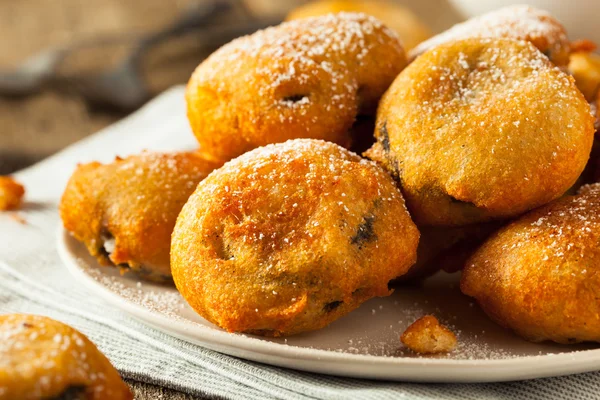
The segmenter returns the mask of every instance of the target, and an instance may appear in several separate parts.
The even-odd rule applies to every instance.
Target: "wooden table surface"
[[[75,0],[0,0],[0,69],[13,68],[28,57],[51,46],[63,45],[82,39],[114,34],[150,32],[164,26],[173,20],[191,5],[202,0],[89,0],[85,1]],[[89,106],[76,93],[66,90],[48,91],[22,98],[0,98],[0,174],[6,174],[29,165],[50,155],[70,144],[126,116],[127,112]],[[174,84],[185,83],[193,69],[201,59],[201,55],[188,52],[190,43],[183,42],[179,54],[171,48],[166,51],[167,58],[158,54],[154,60],[150,57],[144,68],[144,76],[148,77],[153,92],[158,93]],[[412,8],[425,19],[434,31],[447,27],[457,18],[456,13],[447,5],[445,0],[405,0],[400,3],[410,3]],[[128,381],[137,399],[158,399],[187,400],[195,397],[167,389],[135,381]],[[281,13],[281,7],[290,7],[303,0],[283,2],[260,0],[247,0],[247,5],[256,13]],[[96,54],[85,61],[82,68],[94,69],[107,60],[105,56]]]

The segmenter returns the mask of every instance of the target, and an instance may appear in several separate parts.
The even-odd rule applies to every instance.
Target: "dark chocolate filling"
[[[142,264],[138,265],[134,263],[133,265],[127,262],[125,263],[121,263],[116,266],[122,269],[130,270],[137,274],[138,276],[160,282],[163,281],[172,281],[172,276],[158,273],[152,268]],[[106,249],[105,245],[106,241],[115,240],[114,235],[105,228],[100,233],[101,244],[98,249],[99,255],[105,258],[109,262],[114,265],[114,264],[110,257],[111,253]]]
[[[343,302],[341,301],[332,301],[334,302],[327,303],[323,308],[324,312],[329,313],[333,311],[343,304]]]
[[[387,128],[387,121],[384,121],[382,125],[379,129],[379,138],[378,138],[386,154],[390,152],[390,147],[389,134]]]
[[[377,238],[373,228],[375,217],[372,213],[363,218],[363,222],[358,226],[356,234],[351,238],[351,243],[358,246],[360,248],[363,244],[368,242],[375,241]]]
[[[49,400],[85,400],[86,396],[85,395],[85,386],[80,386],[74,385],[66,388],[62,393],[55,397],[48,399]]]
[[[460,200],[448,194],[447,195],[449,198],[451,203],[453,203],[457,204],[457,203],[461,204],[465,204],[473,206],[475,206],[472,202],[468,202]]]
[[[297,94],[293,95],[287,96],[283,98],[283,101],[288,102],[295,103],[303,100],[303,99],[308,97],[308,95],[302,94]]]

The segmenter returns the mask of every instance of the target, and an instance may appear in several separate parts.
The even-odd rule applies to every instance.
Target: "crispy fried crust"
[[[531,341],[551,340],[560,343],[575,343],[585,341],[600,341],[600,303],[598,299],[600,286],[600,183],[583,187],[578,195],[565,197],[531,212],[501,230],[490,238],[469,260],[462,276],[461,289],[465,294],[474,297],[488,315],[498,323],[511,329]]]
[[[436,317],[432,315],[427,315],[422,317],[409,326],[400,338],[403,344],[414,352],[422,354],[430,354],[445,353],[454,350],[457,344],[457,339],[454,333],[445,326],[440,324]]]
[[[595,102],[600,93],[600,55],[598,54],[583,52],[571,54],[568,70],[574,76],[576,85],[590,103]]]
[[[342,13],[288,22],[235,40],[215,52],[196,69],[188,83],[186,95],[188,119],[205,155],[212,159],[226,161],[256,147],[295,138],[311,138],[327,140],[348,147],[351,141],[348,131],[358,114],[373,114],[379,98],[406,64],[405,52],[396,35],[377,20],[364,14]]]
[[[245,332],[273,336],[287,335],[321,328],[352,310],[369,298],[389,295],[388,282],[407,271],[415,260],[419,234],[405,207],[402,196],[391,179],[380,167],[334,144],[316,140],[298,139],[257,149],[226,164],[203,181],[183,208],[173,233],[171,260],[174,281],[182,295],[201,316],[231,332]]]
[[[25,193],[24,187],[12,178],[8,176],[0,176],[0,211],[7,210],[11,210],[18,209],[21,205],[23,197]]]
[[[107,358],[83,334],[68,326],[46,317],[22,314],[0,315],[0,387],[0,400],[24,399],[52,399],[68,398],[86,400],[128,400],[133,399],[131,392]]]
[[[418,58],[401,73],[383,97],[378,110],[376,126],[377,144],[365,154],[385,165],[401,184],[411,214],[418,225],[465,225],[497,218],[512,217],[557,198],[573,185],[585,166],[589,156],[594,135],[593,118],[590,107],[570,77],[551,64],[540,52],[527,42],[504,39],[470,39],[441,45]]]
[[[148,152],[122,159],[106,165],[95,162],[79,166],[68,183],[60,203],[60,213],[65,229],[86,245],[90,253],[105,265],[117,265],[124,270],[130,269],[147,279],[160,281],[171,279],[169,257],[171,233],[180,210],[199,182],[219,164],[206,160],[196,153],[152,153]]]
[[[516,5],[503,8],[474,18],[454,26],[448,30],[420,44],[410,52],[409,57],[412,60],[431,49],[445,43],[472,38],[503,38],[527,41],[531,43],[550,59],[557,66],[564,67],[569,63],[570,45],[565,29],[560,22],[545,11],[523,5]]]

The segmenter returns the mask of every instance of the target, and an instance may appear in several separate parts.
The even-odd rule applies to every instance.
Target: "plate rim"
[[[57,251],[67,270],[81,282],[96,296],[126,313],[133,318],[154,328],[188,342],[226,354],[272,365],[310,372],[317,372],[335,376],[403,381],[440,382],[497,382],[558,376],[600,370],[600,348],[561,353],[514,357],[505,359],[449,359],[394,357],[347,353],[321,349],[314,349],[267,341],[241,334],[233,334],[225,331],[199,325],[192,335],[190,327],[186,322],[171,319],[167,316],[150,310],[123,297],[107,288],[87,273],[76,257],[69,248],[69,241],[84,246],[60,225],[57,237]],[[357,374],[347,367],[343,368],[343,364],[353,362],[362,366],[373,366],[390,369],[389,373],[366,371]],[[420,367],[431,373],[415,374],[405,368]],[[481,373],[482,369],[495,373],[488,377]],[[405,371],[406,378],[394,372],[399,370]],[[322,366],[310,365],[315,362]],[[551,372],[557,368],[561,371]],[[447,376],[436,376],[440,373]]]

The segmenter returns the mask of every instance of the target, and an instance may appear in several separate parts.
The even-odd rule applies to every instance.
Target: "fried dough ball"
[[[585,53],[575,53],[571,55],[569,66],[568,68],[570,72],[574,77],[577,86],[590,103],[596,101],[598,95],[600,90],[600,55],[592,53]]]
[[[410,50],[431,36],[431,32],[427,26],[409,9],[391,1],[373,0],[326,0],[322,1],[314,1],[300,6],[295,9],[285,19],[290,20],[325,15],[330,13],[345,12],[361,12],[372,16],[380,20],[386,25],[397,33],[403,44],[406,50]]]
[[[475,38],[503,38],[527,41],[531,43],[543,53],[557,66],[564,67],[569,63],[570,45],[564,26],[547,12],[525,5],[516,5],[507,7],[479,16],[458,24],[422,43],[412,50],[408,56],[411,60],[437,46],[454,41]]]
[[[134,397],[110,362],[87,337],[76,330],[64,324],[46,317],[22,314],[0,314],[0,400],[35,400],[40,399],[55,400],[130,400]]]
[[[0,211],[18,209],[21,205],[23,197],[25,193],[24,187],[12,178],[7,176],[0,176]]]
[[[188,84],[186,94],[188,119],[206,157],[226,161],[257,147],[296,138],[313,138],[331,141],[347,147],[351,145],[349,130],[358,114],[374,114],[379,98],[406,64],[405,52],[396,35],[379,21],[363,14],[340,13],[288,22],[235,40],[215,52],[196,69]]]
[[[60,204],[60,213],[65,228],[78,240],[84,243],[92,256],[96,257],[101,265],[116,265],[124,272],[131,270],[145,279],[157,281],[171,281],[169,255],[171,234],[179,212],[199,182],[219,164],[206,160],[196,153],[154,153],[146,152],[123,159],[117,158],[113,163],[104,165],[96,162],[78,166],[67,185]]]
[[[230,332],[243,332],[269,336],[287,335],[322,328],[374,296],[389,296],[388,282],[407,271],[414,262],[419,234],[407,211],[401,194],[390,177],[378,166],[332,143],[307,139],[299,139],[256,149],[226,164],[203,181],[183,208],[173,233],[171,259],[174,282],[184,298],[204,318]]]
[[[454,333],[449,329],[440,323],[434,315],[427,315],[422,317],[409,326],[400,338],[402,343],[414,352],[422,354],[434,354],[452,352],[456,347],[457,343],[457,339]]]
[[[444,44],[422,55],[401,73],[383,97],[379,107],[376,124],[377,142],[365,155],[382,163],[400,182],[409,209],[417,225],[466,225],[493,219],[509,218],[546,203],[560,196],[573,185],[584,168],[589,156],[594,135],[593,118],[589,105],[570,77],[561,71],[528,42],[505,39],[470,39]]]
[[[574,343],[586,341],[600,342],[600,303],[598,299],[600,286],[600,183],[583,187],[578,195],[565,197],[529,213],[501,230],[490,238],[469,260],[462,276],[461,289],[465,294],[474,297],[483,309],[492,319],[529,340],[537,342],[547,340],[563,343]]]

